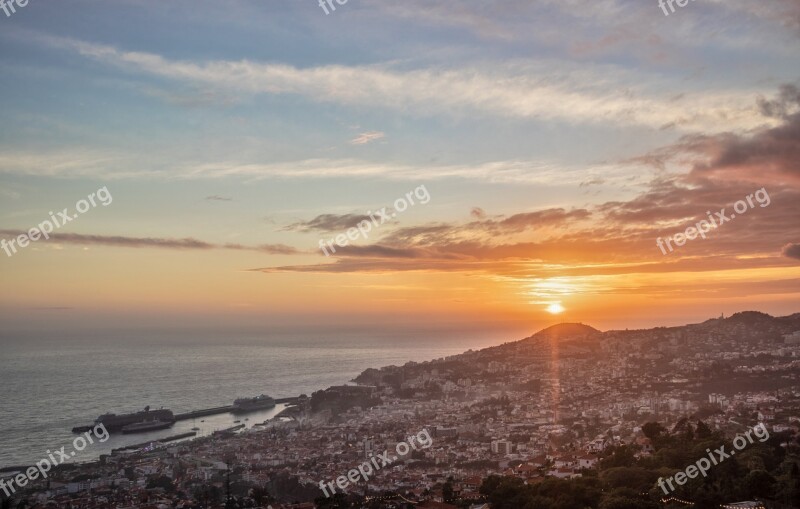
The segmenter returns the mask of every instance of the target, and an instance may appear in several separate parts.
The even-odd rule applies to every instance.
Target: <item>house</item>
[[[548,471],[548,475],[561,479],[570,479],[578,477],[581,477],[581,474],[573,471],[573,469],[569,468],[561,467],[563,468],[558,468],[552,469]]]
[[[560,456],[555,458],[554,459],[554,465],[556,468],[569,467],[575,467],[578,463],[575,457],[569,456]]]
[[[578,458],[578,467],[583,468],[589,469],[593,468],[597,465],[598,461],[598,457],[591,455],[583,455]]]
[[[763,422],[764,421],[770,421],[775,419],[775,415],[774,411],[768,410],[764,409],[766,410],[760,411],[758,413],[758,420]]]
[[[611,445],[611,443],[608,439],[604,438],[597,438],[591,442],[586,445],[586,451],[590,453],[597,453],[603,451]]]
[[[655,450],[650,439],[646,437],[638,437],[636,440],[636,444],[640,446],[642,451],[645,455],[649,455],[654,454]]]

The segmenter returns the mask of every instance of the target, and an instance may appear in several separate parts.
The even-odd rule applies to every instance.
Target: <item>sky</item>
[[[750,309],[782,316],[800,311],[800,5],[795,0],[694,0],[672,12],[654,0],[458,0],[357,0],[319,5],[316,1],[96,0],[32,0],[0,18],[0,237],[6,242],[0,255],[0,318],[6,330],[136,327],[513,329],[533,331],[557,322],[582,322],[601,329],[679,325]],[[46,239],[35,233],[56,222]]]

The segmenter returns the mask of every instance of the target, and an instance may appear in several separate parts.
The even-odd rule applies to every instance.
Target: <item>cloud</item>
[[[341,215],[331,214],[322,214],[308,221],[297,222],[286,226],[283,231],[296,231],[305,232],[318,231],[322,232],[341,231],[356,226],[363,221],[370,221],[370,216],[366,215],[348,214]]]
[[[800,260],[800,243],[789,243],[784,246],[782,250],[782,255],[787,257]]]
[[[575,209],[568,211],[562,208],[553,208],[532,212],[515,214],[507,218],[500,221],[485,221],[476,225],[491,230],[503,230],[511,232],[515,232],[522,231],[527,229],[551,226],[557,226],[569,221],[576,221],[589,218],[591,214],[587,209]]]
[[[485,212],[482,208],[478,207],[473,207],[470,212],[471,217],[478,219],[483,219],[487,216]]]
[[[797,107],[800,106],[800,88],[792,84],[785,84],[780,87],[778,96],[774,99],[770,100],[761,98],[757,101],[762,113],[766,116],[788,119],[793,113],[797,111]]]
[[[514,160],[432,166],[371,161],[358,159],[309,159],[280,162],[240,161],[186,161],[165,163],[166,155],[155,158],[139,153],[107,153],[90,149],[27,152],[15,151],[0,151],[0,174],[28,175],[69,178],[88,177],[107,179],[213,179],[232,178],[265,179],[275,178],[286,179],[375,178],[395,180],[426,181],[455,178],[497,183],[532,184],[577,184],[586,179],[586,175],[602,174],[610,180],[621,179],[629,174],[629,169],[619,164],[567,165],[554,161],[540,160],[536,161]]]
[[[253,246],[247,246],[239,244],[215,244],[191,238],[165,238],[92,235],[69,233],[50,233],[50,242],[64,244],[93,245],[134,248],[154,248],[184,250],[203,250],[222,249],[256,251],[268,254],[280,254],[285,255],[302,253],[293,247],[281,244],[268,244]],[[22,230],[0,229],[0,236],[13,237],[28,233]]]
[[[785,28],[792,35],[800,35],[800,4],[795,0],[772,0],[768,2],[753,2],[749,0],[710,0],[701,6],[671,17],[667,24],[660,10],[653,8],[651,3],[626,0],[602,0],[591,2],[579,0],[463,0],[455,3],[444,0],[406,0],[402,2],[383,2],[379,0],[365,0],[366,4],[381,10],[385,14],[444,29],[461,29],[491,43],[516,44],[523,47],[546,47],[548,51],[561,51],[573,57],[595,60],[601,55],[624,55],[626,59],[634,58],[649,64],[683,64],[706,48],[735,51],[740,57],[743,50],[752,49],[790,55],[792,45],[785,43]]]
[[[664,76],[646,76],[610,64],[582,65],[550,61],[520,61],[466,68],[434,68],[399,70],[386,65],[358,66],[331,65],[303,68],[277,63],[264,63],[245,60],[189,61],[172,60],[153,53],[124,51],[111,46],[89,43],[73,39],[42,36],[38,39],[58,48],[71,50],[85,57],[125,70],[164,78],[205,90],[209,88],[239,94],[296,94],[308,99],[362,107],[370,106],[427,116],[434,114],[484,114],[502,117],[565,121],[586,124],[611,124],[657,128],[667,125],[690,132],[699,129],[714,132],[722,125],[743,130],[763,125],[766,121],[754,103],[752,91],[696,92],[676,102],[663,94],[664,87],[681,88],[681,83],[664,84]]]
[[[210,195],[205,198],[205,200],[214,201],[232,201],[232,198],[228,197],[225,197],[217,195]]]
[[[15,200],[19,199],[20,195],[20,193],[19,192],[8,189],[0,188],[0,196],[3,196],[10,199]]]
[[[582,181],[579,185],[580,188],[592,186],[590,185],[601,185],[605,183],[605,179],[597,177],[595,177]]]
[[[357,246],[350,245],[336,248],[336,254],[341,256],[356,257],[400,258],[420,258],[425,255],[424,251],[417,249],[403,249],[380,245]]]
[[[479,272],[490,275],[556,271],[568,267],[571,272],[615,270],[708,272],[730,268],[786,267],[789,258],[798,259],[800,244],[786,244],[786,239],[800,236],[800,181],[797,177],[800,144],[799,113],[794,113],[794,89],[785,86],[775,101],[763,104],[782,124],[741,135],[731,133],[689,137],[639,158],[658,166],[659,172],[643,191],[627,200],[612,201],[576,209],[557,207],[494,217],[475,207],[466,222],[440,222],[389,229],[375,244],[336,251],[334,263],[276,267],[265,271],[336,272],[382,272],[418,270]],[[697,239],[664,257],[655,240],[676,234],[706,218],[709,211],[732,210],[733,204],[755,194],[754,205],[729,222],[709,232],[706,239]],[[769,204],[756,191],[769,195]]]
[[[369,143],[376,140],[381,139],[385,137],[385,133],[378,131],[372,131],[359,134],[357,137],[350,140],[350,143],[356,145],[361,145]]]
[[[797,163],[800,158],[800,90],[796,85],[788,84],[781,87],[776,98],[771,100],[759,99],[759,107],[765,115],[780,120],[779,124],[745,134],[727,132],[714,135],[686,135],[676,143],[656,150],[639,158],[637,162],[649,164],[662,171],[668,169],[670,164],[692,168],[685,180],[696,185],[710,179],[738,180],[764,184],[770,182],[782,183],[789,181],[800,182],[800,167]]]

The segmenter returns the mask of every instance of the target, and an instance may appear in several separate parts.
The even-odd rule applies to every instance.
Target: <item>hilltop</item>
[[[547,327],[525,338],[478,350],[420,363],[410,362],[402,366],[387,366],[379,369],[369,368],[352,381],[362,384],[373,385],[390,382],[396,384],[423,371],[436,367],[441,370],[459,372],[462,376],[474,375],[476,363],[483,365],[493,362],[503,363],[514,360],[535,359],[549,355],[550,350],[557,348],[560,358],[589,358],[607,352],[625,352],[655,355],[669,354],[675,358],[688,357],[722,351],[736,351],[745,346],[782,344],[784,335],[800,330],[800,313],[779,317],[756,311],[743,311],[726,318],[713,318],[700,323],[669,327],[656,327],[648,329],[602,331],[582,323],[562,323]]]

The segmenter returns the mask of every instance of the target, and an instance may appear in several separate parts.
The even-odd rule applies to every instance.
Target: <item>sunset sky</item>
[[[9,240],[104,187],[113,197],[10,257],[0,251],[0,319],[7,330],[196,326],[247,327],[493,327],[533,331],[559,321],[583,322],[601,329],[682,324],[749,309],[782,315],[800,311],[800,6],[796,0],[695,0],[666,17],[656,1],[586,0],[349,0],[328,14],[314,1],[256,1],[32,0],[8,17],[0,11],[0,235]],[[328,258],[318,245],[422,186],[430,195]],[[655,242],[675,234],[763,188],[770,200],[664,255]]]

